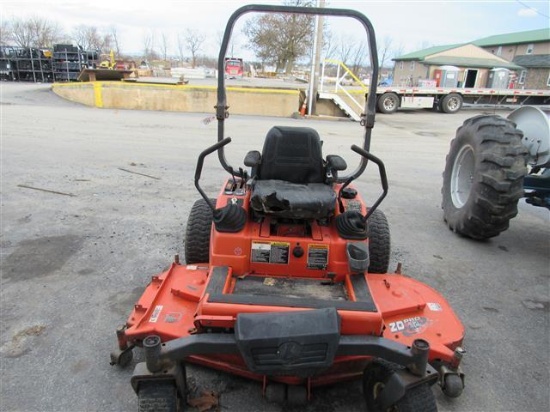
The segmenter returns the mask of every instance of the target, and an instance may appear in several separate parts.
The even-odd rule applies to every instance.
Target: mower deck
[[[157,335],[163,342],[180,341],[206,333],[211,338],[234,333],[236,321],[240,313],[286,313],[297,311],[336,308],[340,321],[340,336],[377,337],[397,343],[403,348],[411,347],[417,338],[430,342],[429,361],[453,364],[456,348],[462,343],[463,327],[446,301],[431,288],[414,280],[398,274],[361,274],[346,276],[342,282],[332,283],[326,279],[298,278],[262,275],[234,276],[230,267],[201,265],[182,265],[175,263],[165,272],[154,277],[129,317],[125,334],[128,344],[141,345],[146,336]],[[190,353],[185,360],[227,371],[262,381],[265,375],[252,372],[246,366],[235,343],[229,344],[223,340],[223,345],[213,350],[216,354]],[[360,375],[371,356],[358,356],[340,347],[330,369],[309,381],[312,386],[332,383]],[[303,381],[300,377],[278,376],[275,380],[292,383]]]

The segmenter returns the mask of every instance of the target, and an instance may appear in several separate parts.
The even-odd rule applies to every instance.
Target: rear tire
[[[437,406],[434,395],[428,383],[424,383],[409,389],[402,398],[386,410],[381,409],[377,399],[394,371],[391,367],[385,363],[373,362],[365,369],[363,377],[363,392],[367,406],[367,412],[437,412]]]
[[[399,106],[399,97],[397,94],[389,92],[383,94],[378,98],[377,105],[379,112],[385,114],[389,114],[394,113],[398,110]]]
[[[367,223],[367,230],[369,241],[369,253],[370,261],[368,269],[368,273],[387,273],[390,259],[391,247],[390,228],[386,216],[380,209],[376,209],[370,217]]]
[[[159,381],[151,380],[151,381],[140,382],[138,393],[138,412],[178,412],[178,397],[176,388],[172,381]]]
[[[452,94],[445,95],[440,101],[439,107],[442,112],[450,114],[457,113],[462,107],[463,103],[463,99],[461,95],[456,93],[450,93]]]
[[[213,214],[211,209],[204,199],[199,199],[193,205],[188,219],[185,236],[184,245],[185,260],[187,264],[200,263],[209,263],[209,253],[211,229],[213,218]],[[215,207],[216,199],[209,199]]]
[[[442,199],[443,216],[450,229],[462,235],[476,239],[486,239],[496,236],[509,227],[509,221],[517,215],[517,202],[523,195],[523,179],[526,173],[526,148],[521,144],[522,132],[517,130],[514,123],[499,116],[480,115],[466,120],[457,131],[456,138],[452,141],[443,176]]]

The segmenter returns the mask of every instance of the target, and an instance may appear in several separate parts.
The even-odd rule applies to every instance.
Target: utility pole
[[[316,114],[316,98],[318,90],[320,61],[323,42],[323,16],[316,16],[315,21],[315,35],[313,49],[312,64],[310,76],[310,80],[308,94],[308,114],[312,115]],[[318,8],[325,8],[325,0],[318,0]]]

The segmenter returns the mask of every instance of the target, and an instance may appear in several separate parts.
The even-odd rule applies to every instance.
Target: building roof
[[[482,47],[513,44],[529,43],[546,42],[550,42],[550,27],[541,29],[519,32],[505,34],[495,35],[479,39],[472,42],[475,45]]]
[[[429,58],[422,61],[423,64],[430,65],[438,65],[436,66],[449,65],[462,67],[481,68],[505,68],[514,70],[523,68],[524,67],[517,62],[511,62],[503,61],[498,59],[484,58],[461,57],[451,56],[438,56],[431,59]]]
[[[519,32],[496,35],[476,40],[470,43],[479,47],[484,47],[496,45],[516,44],[527,43],[550,42],[550,28],[541,29]],[[436,46],[413,52],[397,57],[391,60],[398,61],[412,61],[410,60],[422,61],[429,56],[438,53],[468,44],[469,43],[457,44]]]
[[[464,44],[456,44],[452,45],[435,46],[425,49],[417,51],[400,56],[391,60],[399,60],[399,61],[403,60],[408,61],[413,60],[422,61],[428,56],[458,47],[462,46]]]
[[[405,55],[392,59],[395,61],[417,61],[426,65],[440,66],[447,65],[463,67],[492,68],[505,68],[515,70],[524,68],[516,62],[510,62],[500,57],[494,55],[476,45],[470,44],[459,44],[457,45],[449,45],[433,47]],[[464,55],[457,54],[457,50],[465,49]]]
[[[517,56],[513,59],[513,63],[514,63],[526,68],[550,68],[550,57],[549,53],[544,55],[525,55]]]

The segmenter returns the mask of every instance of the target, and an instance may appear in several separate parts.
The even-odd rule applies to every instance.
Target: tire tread
[[[367,230],[369,241],[369,249],[370,261],[368,269],[368,273],[387,273],[390,258],[391,248],[391,240],[389,224],[385,215],[380,209],[376,209],[370,217],[369,217]]]
[[[517,130],[514,123],[502,117],[494,115],[480,115],[466,120],[458,129],[456,136],[451,142],[451,147],[446,159],[446,166],[443,174],[442,203],[444,218],[450,229],[462,235],[477,239],[486,239],[496,236],[509,227],[509,221],[517,215],[517,203],[524,194],[523,187],[523,179],[526,173],[526,148],[521,144],[522,132]],[[450,183],[455,156],[465,144],[470,144],[475,152],[476,161],[474,180],[469,199],[464,206],[458,209],[453,204],[450,192]]]
[[[198,199],[193,205],[188,220],[185,235],[184,246],[185,260],[187,264],[200,263],[208,263],[209,259],[210,240],[211,228],[213,217],[212,211],[204,199]],[[216,203],[216,199],[210,199],[211,202]]]

